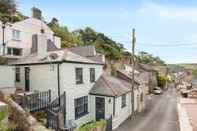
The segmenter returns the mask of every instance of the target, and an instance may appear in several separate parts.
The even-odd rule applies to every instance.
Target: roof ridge
[[[101,77],[108,86],[112,91],[114,95],[118,95],[117,94],[110,85],[107,81],[102,75]]]

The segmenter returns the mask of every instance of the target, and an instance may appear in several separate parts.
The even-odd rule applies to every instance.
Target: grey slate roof
[[[103,74],[95,83],[93,87],[90,91],[90,94],[93,95],[99,95],[106,96],[117,97],[127,93],[131,92],[131,84],[126,81],[109,75],[105,74]]]
[[[128,78],[127,81],[130,80],[132,80],[132,74],[124,70],[119,69],[118,71],[117,69],[117,73],[121,74],[127,78]],[[141,82],[138,76],[136,74],[134,78],[134,79],[136,83],[136,84],[140,84]]]
[[[96,54],[95,46],[89,45],[87,46],[81,46],[77,47],[69,48],[69,50],[81,56],[88,57],[95,56]]]
[[[41,64],[48,63],[61,62],[82,63],[97,64],[101,64],[101,63],[93,61],[87,58],[74,53],[67,49],[63,49],[61,50],[51,51],[47,53],[45,57],[44,58],[40,58],[40,57],[34,54],[33,54],[29,56],[18,60],[12,63],[9,64],[13,65],[17,65],[34,64]],[[51,59],[51,56],[54,55],[54,54],[58,56],[56,59]]]

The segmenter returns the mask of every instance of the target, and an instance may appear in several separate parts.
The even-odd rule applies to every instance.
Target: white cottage
[[[4,31],[3,28],[0,28],[0,56],[4,55],[4,57],[8,58],[9,62],[17,59],[23,58],[33,53],[34,53],[37,48],[38,44],[37,43],[38,35],[40,35],[44,34],[46,38],[48,50],[50,50],[50,48],[60,48],[61,44],[61,42],[60,38],[55,36],[54,33],[41,18],[42,18],[42,15],[40,10],[36,8],[32,8],[32,16],[24,20],[10,24],[3,24],[0,20],[0,26],[4,27]],[[4,33],[4,38],[3,36]]]
[[[65,91],[66,93],[66,120],[76,124],[78,126],[90,122],[94,120],[91,111],[92,111],[91,98],[89,95],[89,93],[95,82],[100,77],[103,72],[103,62],[99,61],[94,61],[87,58],[79,55],[75,53],[68,49],[57,50],[48,52],[45,57],[41,58],[40,56],[36,55],[31,55],[12,64],[16,66],[16,87],[22,89],[27,92],[44,91],[51,90],[52,94],[52,101],[59,96]],[[39,37],[44,37],[43,35]]]
[[[107,119],[112,116],[112,129],[116,129],[121,124],[132,114],[132,107],[131,103],[132,103],[131,83],[123,79],[109,75],[105,74],[103,74],[96,82],[90,92],[92,104],[92,115],[94,119],[94,120]],[[134,91],[135,97],[133,98],[137,98],[137,89],[139,85],[136,81],[135,83],[135,89]],[[135,108],[137,107],[137,103],[136,99],[135,100]]]

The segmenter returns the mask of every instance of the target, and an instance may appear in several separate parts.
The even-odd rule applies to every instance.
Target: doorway
[[[96,101],[95,105],[96,103],[96,121],[98,121],[102,119],[105,119],[105,98],[100,97],[96,97],[95,103]]]
[[[29,76],[30,78],[30,68],[29,67],[25,67],[25,90],[26,92],[30,91],[30,81]]]

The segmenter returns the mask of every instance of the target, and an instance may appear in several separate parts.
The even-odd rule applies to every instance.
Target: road
[[[177,112],[177,107],[176,109],[177,103],[177,97],[175,89],[171,88],[169,88],[163,95],[153,96],[148,100],[146,110],[143,112],[137,115],[130,120],[130,119],[125,122],[117,129],[114,131],[179,131],[178,119]]]

